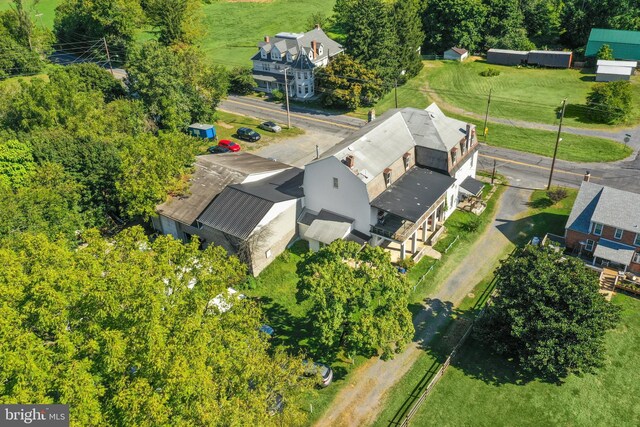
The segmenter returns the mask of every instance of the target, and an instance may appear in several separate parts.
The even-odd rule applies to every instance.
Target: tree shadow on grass
[[[270,297],[262,297],[261,300],[263,312],[265,313],[268,324],[274,328],[274,335],[271,342],[275,346],[283,346],[296,352],[308,352],[308,345],[306,341],[311,334],[311,326],[308,318],[302,318],[291,315],[284,305],[274,302]]]
[[[561,235],[564,234],[564,227],[568,217],[567,215],[557,214],[546,212],[539,213],[515,220],[510,220],[496,219],[496,221],[501,222],[496,228],[515,245],[520,246],[526,243],[534,236],[543,237],[547,232]]]
[[[540,198],[528,203],[527,205],[532,208],[539,209],[545,209],[552,206],[554,203],[553,201],[546,197],[542,198]]]

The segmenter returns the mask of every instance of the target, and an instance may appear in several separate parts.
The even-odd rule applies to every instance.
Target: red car
[[[218,146],[228,148],[230,151],[235,152],[240,151],[241,149],[240,145],[230,140],[220,140],[218,144]]]

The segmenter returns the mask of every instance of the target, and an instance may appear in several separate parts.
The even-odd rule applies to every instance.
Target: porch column
[[[417,246],[417,229],[413,234],[411,238],[412,240],[412,253],[415,257]]]
[[[426,244],[427,236],[428,219],[425,219],[425,220],[422,227],[422,240],[424,244]]]
[[[403,241],[400,245],[400,260],[402,260],[404,259],[406,255],[405,244]]]
[[[429,231],[436,231],[437,227],[437,209],[435,210],[431,216],[432,219],[431,224],[431,230]]]
[[[596,262],[596,257],[594,256],[592,264],[594,267]]]

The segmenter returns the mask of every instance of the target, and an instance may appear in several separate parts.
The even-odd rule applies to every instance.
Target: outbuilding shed
[[[469,52],[465,49],[456,47],[452,47],[452,48],[444,52],[444,59],[447,60],[464,61],[469,56]]]
[[[603,65],[599,65],[597,69],[596,76],[596,82],[608,82],[624,80],[629,80],[632,74],[634,69],[629,67],[617,66]]]
[[[640,61],[640,31],[631,31],[594,28],[591,31],[585,52],[585,56],[590,57],[595,57],[600,48],[605,44],[609,45],[613,52],[614,59]]]
[[[487,53],[487,62],[491,64],[506,65],[518,65],[526,63],[528,59],[529,52],[523,51],[509,50],[499,49],[489,49]]]
[[[558,51],[530,51],[528,57],[527,61],[529,65],[535,65],[552,68],[570,68],[572,61],[572,52]]]

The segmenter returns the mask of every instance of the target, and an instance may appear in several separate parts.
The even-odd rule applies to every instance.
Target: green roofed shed
[[[614,58],[620,60],[631,60],[640,61],[640,31],[633,31],[606,29],[593,28],[590,34],[585,53],[586,57],[595,56],[602,45],[606,44],[612,47]]]

